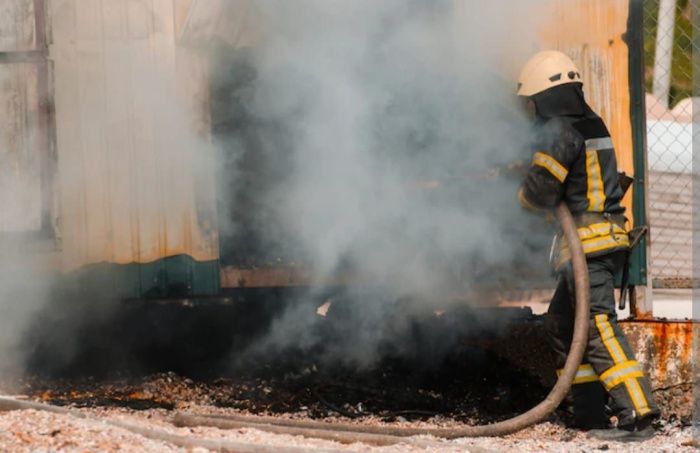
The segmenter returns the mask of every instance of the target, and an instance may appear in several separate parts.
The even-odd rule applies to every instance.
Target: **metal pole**
[[[653,79],[653,94],[664,107],[668,109],[671,77],[671,69],[674,39],[675,20],[676,0],[660,0],[658,17],[657,22],[657,30]]]

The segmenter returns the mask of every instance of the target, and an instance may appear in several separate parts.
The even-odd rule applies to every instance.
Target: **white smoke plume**
[[[266,196],[264,206],[271,211],[274,225],[267,232],[269,237],[288,234],[311,266],[319,283],[348,268],[355,279],[390,294],[387,298],[355,297],[350,323],[358,327],[333,346],[335,355],[359,364],[372,363],[380,344],[404,328],[409,316],[444,304],[451,294],[468,292],[482,279],[513,280],[513,276],[484,274],[485,269],[507,266],[530,255],[527,218],[516,202],[519,175],[494,177],[492,170],[529,157],[529,123],[520,110],[515,94],[518,69],[537,48],[540,12],[548,2],[535,0],[479,2],[372,0],[344,1],[303,0],[292,2],[269,0],[254,3],[261,9],[262,38],[251,59],[256,75],[246,109],[260,123],[274,125],[278,140],[259,140],[262,151],[279,156],[280,178]],[[290,345],[312,348],[322,341],[317,334],[312,306],[302,303],[289,308],[271,327],[269,336],[255,348],[278,348]],[[396,299],[421,300],[396,307]]]
[[[260,191],[247,185],[244,168],[233,168],[234,189],[219,187],[220,205],[239,210],[234,194],[255,192],[259,212],[253,226],[263,243],[284,244],[291,257],[311,267],[315,283],[321,284],[345,272],[380,297],[349,289],[352,304],[346,329],[336,333],[343,338],[326,349],[329,356],[362,365],[372,364],[385,342],[397,339],[410,327],[410,317],[444,307],[455,294],[465,294],[484,281],[514,280],[512,276],[489,271],[531,260],[533,250],[528,217],[516,203],[518,176],[493,177],[492,170],[529,157],[529,124],[522,115],[514,93],[517,70],[538,47],[539,12],[549,0],[454,1],[381,0],[255,0],[260,22],[259,42],[248,53],[254,76],[242,95],[235,99],[255,127],[225,136],[223,147],[240,152],[252,141],[275,177]],[[130,165],[138,169],[145,158],[154,159],[153,167],[169,169],[160,180],[140,171],[135,182],[112,181],[111,191],[128,192],[142,216],[139,223],[160,222],[159,213],[176,214],[190,188],[182,181],[212,178],[211,148],[189,126],[202,120],[173,99],[172,67],[147,69],[145,60],[134,63],[121,51],[122,41],[107,41],[101,48],[107,69],[84,90],[57,91],[57,119],[77,137],[96,140],[124,119],[122,111],[104,111],[99,92],[110,92],[110,100],[120,107],[128,95],[136,103],[134,128],[147,120],[154,131],[158,160],[141,145],[121,144],[84,154],[99,169]],[[53,329],[36,315],[54,296],[54,268],[43,254],[36,254],[41,263],[19,267],[18,260],[31,260],[34,256],[2,245],[0,265],[0,365],[23,361],[22,343],[31,327]],[[251,352],[278,350],[291,346],[313,349],[323,342],[315,312],[318,295],[313,290],[275,319],[268,334]],[[105,319],[114,314],[114,304],[85,297],[73,311],[45,310],[67,328],[53,342],[68,361],[79,341],[72,328],[90,319]],[[99,195],[81,185],[81,179],[104,180],[103,174],[81,170],[76,149],[57,146],[61,195],[74,201]],[[75,62],[63,59],[70,49],[73,14],[56,2],[52,11],[57,82],[64,80]],[[100,237],[118,221],[128,221],[134,213],[123,206],[95,229]],[[171,18],[145,15],[137,24],[162,30]],[[240,230],[237,220],[220,212],[222,236]],[[78,118],[59,108],[80,101],[93,106]],[[99,29],[99,23],[84,18],[86,30]],[[75,78],[62,86],[76,88],[84,82]],[[202,209],[201,200],[191,200],[191,205]],[[4,204],[2,215],[15,216]],[[121,139],[134,134],[126,129]]]

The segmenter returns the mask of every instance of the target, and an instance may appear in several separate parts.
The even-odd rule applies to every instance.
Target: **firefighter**
[[[610,135],[604,122],[585,102],[580,71],[569,57],[559,51],[543,51],[535,55],[521,71],[517,92],[535,122],[536,138],[532,161],[518,194],[521,205],[533,211],[548,212],[563,200],[573,214],[587,260],[590,284],[590,330],[586,353],[573,382],[571,397],[574,422],[577,427],[590,430],[589,434],[599,438],[624,441],[647,439],[655,434],[650,422],[659,412],[653,400],[649,383],[616,321],[614,286],[615,275],[621,271],[629,243],[615,154]],[[568,246],[559,233],[553,246],[553,265],[558,277],[558,284],[549,308],[545,322],[559,369],[563,367],[572,340],[575,302],[573,275]],[[611,428],[609,415],[615,415],[618,423]],[[612,414],[606,413],[606,404],[609,400]]]

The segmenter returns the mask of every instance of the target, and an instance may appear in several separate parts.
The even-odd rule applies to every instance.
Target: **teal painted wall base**
[[[219,278],[219,260],[200,262],[186,255],[178,255],[159,260],[151,263],[141,264],[133,263],[129,264],[101,263],[90,265],[80,269],[68,276],[65,283],[76,285],[86,291],[98,291],[103,297],[118,298],[155,298],[209,296],[218,294],[220,289]]]

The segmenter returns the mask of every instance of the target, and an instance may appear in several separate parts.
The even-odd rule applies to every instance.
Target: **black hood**
[[[570,83],[554,87],[529,97],[534,103],[536,107],[536,113],[539,119],[548,119],[554,117],[563,116],[586,117],[595,116],[595,114],[585,101],[581,83]]]

